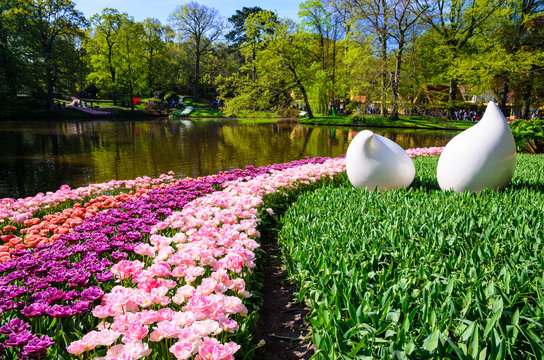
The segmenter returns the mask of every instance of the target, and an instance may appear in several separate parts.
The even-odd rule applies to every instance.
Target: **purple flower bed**
[[[0,329],[0,353],[7,353],[9,358],[30,359],[43,358],[46,351],[49,356],[69,357],[64,348],[81,333],[96,326],[96,319],[88,313],[98,304],[104,293],[113,287],[113,276],[109,269],[119,260],[136,257],[133,251],[137,244],[148,239],[151,227],[174,211],[181,209],[189,202],[198,197],[216,190],[225,182],[241,178],[250,178],[276,170],[281,170],[309,163],[323,163],[327,158],[308,158],[283,164],[275,164],[257,168],[250,166],[191,181],[184,181],[168,187],[151,190],[147,195],[136,200],[129,200],[118,209],[109,209],[87,219],[71,233],[62,235],[54,244],[39,245],[35,250],[17,250],[16,257],[0,265],[0,313],[2,317]]]

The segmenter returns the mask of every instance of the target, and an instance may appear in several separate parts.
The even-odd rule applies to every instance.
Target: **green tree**
[[[394,50],[395,66],[391,82],[392,98],[392,103],[391,120],[398,120],[398,113],[400,104],[399,95],[399,90],[401,79],[401,73],[405,48],[409,39],[408,34],[417,23],[421,15],[421,11],[415,10],[413,7],[414,0],[397,0],[391,7],[391,38],[396,42],[396,49]]]
[[[246,29],[244,25],[248,17],[252,14],[256,14],[262,11],[268,11],[256,6],[251,8],[243,7],[242,10],[236,10],[235,14],[227,19],[230,24],[231,24],[232,28],[225,36],[227,40],[237,47],[241,47],[244,44],[250,41],[246,33]],[[271,16],[275,17],[274,13],[270,12]]]
[[[193,1],[185,5],[180,6],[169,16],[169,20],[179,32],[180,37],[189,43],[194,57],[194,69],[193,98],[198,99],[200,95],[199,87],[200,85],[200,68],[202,58],[211,50],[214,43],[222,33],[224,25],[216,9],[205,6]]]
[[[321,0],[308,0],[300,4],[299,16],[303,27],[311,32],[316,38],[316,45],[315,58],[319,60],[314,64],[317,82],[316,80],[314,87],[322,113],[326,112],[329,100],[336,97],[337,63],[337,41],[338,43],[341,28],[339,18],[332,13]]]
[[[500,23],[498,40],[500,48],[501,58],[507,60],[502,62],[500,72],[502,84],[499,95],[498,104],[506,114],[506,104],[512,81],[523,83],[522,98],[523,107],[521,116],[526,119],[530,116],[529,111],[531,103],[531,93],[535,86],[534,79],[538,78],[536,70],[542,69],[544,58],[542,49],[544,45],[544,25],[543,20],[544,0],[511,0],[507,2],[507,11],[505,15],[500,17]]]
[[[145,77],[146,81],[146,92],[151,93],[161,86],[159,82],[165,79],[160,77],[161,73],[161,68],[168,68],[167,62],[164,57],[167,51],[167,44],[171,39],[172,30],[167,26],[163,26],[158,19],[148,18],[143,21],[142,32],[143,37],[142,42],[142,47],[144,59],[146,64],[145,69],[147,76]]]
[[[312,76],[311,70],[312,59],[309,48],[309,39],[308,34],[304,33],[300,29],[293,21],[286,19],[280,19],[277,21],[268,20],[264,21],[269,14],[262,12],[255,15],[250,15],[246,21],[246,31],[251,32],[254,27],[261,27],[263,23],[266,24],[265,28],[271,30],[263,32],[264,44],[258,55],[257,63],[261,74],[261,83],[272,82],[278,83],[278,79],[282,79],[285,84],[287,89],[295,89],[299,91],[303,98],[309,118],[313,118],[313,115],[306,88],[310,85]]]
[[[120,90],[118,82],[118,72],[122,62],[120,51],[121,45],[119,35],[123,22],[128,18],[128,14],[119,12],[118,10],[110,8],[104,8],[100,14],[96,14],[91,17],[91,21],[92,27],[89,33],[88,38],[84,45],[88,50],[93,71],[89,76],[89,80],[101,87],[101,94],[112,98],[115,105],[120,95]]]
[[[66,64],[67,58],[65,54],[73,48],[75,40],[83,35],[82,28],[87,27],[87,22],[82,13],[75,9],[75,4],[68,0],[21,0],[17,15],[17,22],[29,50],[29,56],[32,60],[34,65],[34,72],[46,89],[47,102],[50,110],[54,110],[54,95],[62,69]]]
[[[255,65],[257,49],[262,39],[262,31],[272,31],[272,28],[263,23],[258,26],[254,26],[248,31],[245,27],[245,22],[250,15],[255,15],[263,11],[267,14],[266,19],[272,21],[277,21],[277,17],[276,14],[270,11],[261,9],[260,7],[254,7],[250,8],[245,7],[241,10],[236,10],[235,14],[231,16],[228,20],[232,25],[233,29],[224,37],[240,50],[244,50],[250,56],[251,80],[255,83],[257,74]]]
[[[380,80],[381,84],[380,107],[380,114],[384,116],[386,111],[387,89],[389,87],[388,56],[388,46],[391,35],[391,10],[392,4],[386,0],[354,0],[354,3],[357,7],[357,17],[362,20],[363,26],[368,34],[376,39],[379,56],[381,63],[381,69]]]
[[[24,62],[21,52],[22,52],[20,38],[17,34],[16,21],[15,14],[17,9],[15,0],[0,0],[0,84],[0,94],[8,94],[13,96],[17,93],[19,77],[18,75],[21,73]]]
[[[122,65],[120,68],[120,81],[124,84],[125,92],[128,96],[129,105],[132,112],[134,109],[134,103],[133,101],[135,84],[139,81],[138,77],[142,76],[143,61],[142,50],[143,41],[142,40],[144,31],[142,24],[133,20],[131,16],[127,18],[123,19],[118,37],[120,45],[120,53],[122,60]]]
[[[458,82],[462,72],[467,70],[459,67],[459,62],[463,60],[462,58],[473,49],[469,46],[472,39],[483,31],[486,21],[504,4],[503,0],[457,0],[453,1],[443,0],[416,0],[418,9],[422,14],[422,18],[432,29],[440,41],[441,45],[441,49],[451,65],[448,71],[450,76],[449,108],[448,114],[449,118],[453,118],[458,90]]]

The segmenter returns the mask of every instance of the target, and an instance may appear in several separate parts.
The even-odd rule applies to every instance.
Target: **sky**
[[[92,15],[99,13],[106,7],[113,8],[126,13],[137,21],[141,21],[148,17],[156,18],[166,25],[169,14],[173,12],[178,6],[188,3],[190,1],[160,0],[74,0],[77,9],[83,12],[83,13],[88,20]],[[236,10],[241,10],[244,6],[249,7],[258,6],[265,10],[276,11],[280,17],[297,20],[300,0],[276,0],[272,1],[268,0],[239,0],[235,1],[231,0],[196,0],[196,1],[209,7],[217,9],[219,13],[225,20],[234,14]]]

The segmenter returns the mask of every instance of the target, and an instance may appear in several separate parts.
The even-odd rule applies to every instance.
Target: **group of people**
[[[467,111],[466,109],[459,109],[454,112],[454,118],[457,120],[472,121],[476,121],[478,116],[477,112],[472,110]]]
[[[223,108],[224,106],[224,100],[218,97],[212,101],[212,108],[216,109]]]

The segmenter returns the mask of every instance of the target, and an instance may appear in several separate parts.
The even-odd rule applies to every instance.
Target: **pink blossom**
[[[142,326],[136,323],[134,323],[130,325],[126,331],[123,332],[124,336],[122,340],[125,344],[139,341],[143,339],[148,333],[148,329],[146,326]]]
[[[189,359],[193,354],[195,350],[195,344],[191,342],[188,342],[180,340],[177,342],[169,348],[169,351],[177,358],[175,359],[182,360]]]
[[[234,354],[240,347],[240,346],[234,343],[228,343],[224,345],[220,344],[216,339],[210,338],[205,338],[202,345],[200,347],[198,355],[195,359],[202,360],[228,360],[232,359]]]
[[[170,276],[171,272],[171,269],[169,264],[165,262],[160,262],[152,265],[149,269],[155,276],[160,277],[165,277]]]
[[[121,260],[116,264],[112,266],[111,271],[117,278],[122,280],[126,279],[142,270],[143,266],[143,263],[137,260],[135,261]]]
[[[78,340],[71,343],[66,349],[70,354],[78,356],[84,353],[93,349],[94,349],[95,345],[91,344],[90,344],[86,341],[82,340]]]

